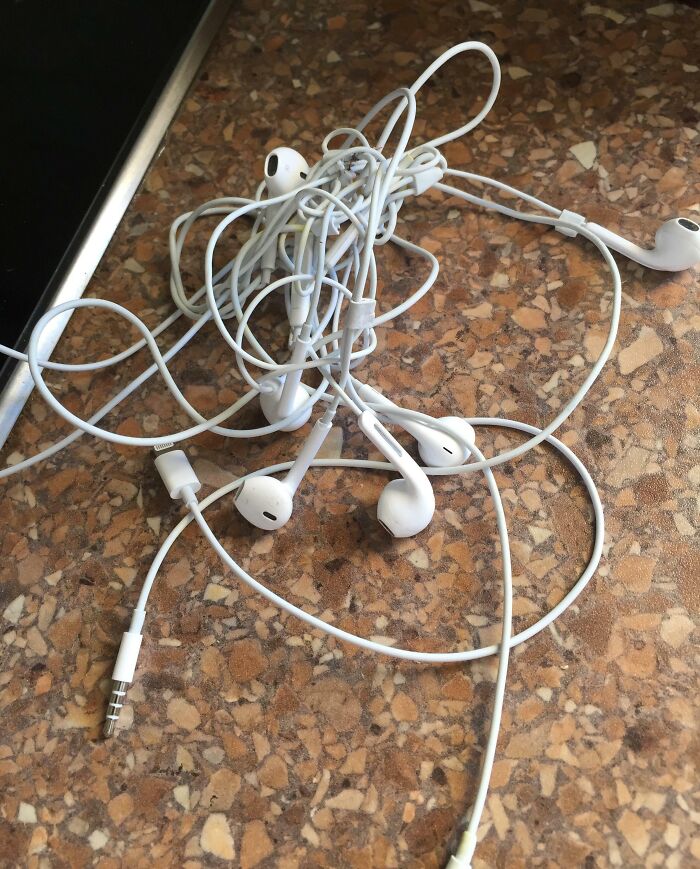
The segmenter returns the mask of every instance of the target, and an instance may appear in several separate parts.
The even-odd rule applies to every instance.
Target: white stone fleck
[[[608,475],[608,484],[617,488],[621,487],[627,479],[637,479],[645,469],[651,457],[651,453],[648,451],[636,446],[631,446],[627,452],[617,463]]]
[[[670,848],[675,849],[677,848],[680,841],[680,827],[672,823],[667,823],[664,835],[664,841]]]
[[[136,274],[140,274],[145,271],[144,267],[137,261],[132,257],[130,257],[125,261],[123,265],[125,269],[131,272]]]
[[[215,583],[209,583],[206,587],[204,593],[204,600],[211,601],[218,601],[222,600],[228,596],[230,589]]]
[[[588,15],[600,15],[609,19],[618,24],[619,24],[625,21],[626,16],[614,10],[595,4],[589,4],[583,9],[583,14]]]
[[[674,648],[678,648],[685,643],[692,633],[695,626],[693,621],[685,614],[676,613],[671,615],[663,621],[660,629],[660,633],[663,640]]]
[[[648,848],[650,840],[649,834],[642,819],[635,813],[625,810],[617,824],[618,828],[631,848],[636,853],[638,857],[642,857]]]
[[[37,823],[37,817],[35,807],[31,804],[24,802],[20,802],[17,818],[22,823],[29,824],[33,824]]]
[[[408,559],[417,569],[427,569],[429,566],[429,559],[427,553],[421,548],[416,548],[413,552],[409,554]]]
[[[589,140],[570,147],[570,151],[573,155],[585,169],[591,169],[595,162],[597,154],[597,148],[593,141]]]
[[[320,843],[319,836],[310,824],[306,823],[301,830],[301,836],[313,846],[318,847]]]
[[[224,750],[218,746],[211,746],[202,752],[203,756],[207,761],[216,766],[220,765],[222,763],[224,756]]]
[[[46,643],[41,633],[36,626],[32,626],[27,633],[27,644],[29,648],[39,656],[44,656],[47,654],[48,650]]]
[[[674,519],[674,523],[679,533],[684,536],[695,536],[695,529],[684,515],[680,513],[675,513],[673,517]]]
[[[326,438],[317,454],[317,458],[336,459],[340,457],[343,447],[343,429],[339,426],[334,426]]]
[[[188,785],[182,785],[174,788],[173,793],[174,798],[179,805],[186,811],[190,811],[190,793]]]
[[[324,769],[320,779],[314,796],[311,801],[311,806],[313,807],[318,805],[324,798],[328,790],[330,783],[330,770]]]
[[[516,66],[511,66],[507,68],[510,76],[513,80],[517,80],[521,78],[526,77],[531,75],[531,73],[523,68]]]
[[[478,305],[468,308],[462,309],[461,314],[471,319],[487,319],[491,317],[493,312],[493,308],[491,304],[487,302],[483,302]]]
[[[356,789],[345,789],[335,796],[326,801],[327,808],[351,811],[358,811],[364,800],[364,794],[360,791]]]
[[[510,826],[509,820],[502,802],[500,798],[497,794],[493,794],[488,799],[488,804],[493,822],[499,839],[503,841]]]
[[[206,819],[200,837],[200,847],[206,852],[225,860],[233,860],[235,855],[234,842],[226,816],[222,813],[213,813]]]
[[[97,829],[92,832],[88,838],[88,840],[93,850],[99,850],[103,848],[107,842],[109,837],[105,832],[99,829]]]
[[[671,17],[674,13],[674,3],[664,3],[656,6],[646,9],[647,14],[659,17]]]
[[[488,12],[492,13],[497,17],[501,17],[501,14],[498,8],[481,0],[469,0],[469,4],[472,12]]]
[[[547,540],[551,536],[552,532],[548,529],[533,525],[528,527],[529,532],[535,543],[537,545]]]
[[[25,599],[25,595],[20,595],[8,604],[3,613],[3,617],[12,624],[17,624],[23,610]]]

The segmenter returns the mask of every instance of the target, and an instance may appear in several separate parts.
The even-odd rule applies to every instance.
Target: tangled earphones
[[[594,484],[582,462],[553,434],[586,396],[611,353],[618,327],[622,295],[620,274],[610,248],[651,269],[682,270],[700,262],[700,226],[686,217],[673,218],[659,228],[654,249],[645,249],[571,211],[563,210],[496,180],[449,167],[440,147],[474,130],[492,108],[499,90],[500,68],[494,51],[480,42],[464,42],[438,57],[410,87],[400,88],[385,96],[353,127],[341,127],[324,138],[315,164],[291,147],[276,148],[264,159],[263,177],[252,198],[222,196],[176,218],[170,230],[170,291],[177,310],[152,331],[124,307],[106,300],[85,299],[60,305],[45,314],[34,329],[26,356],[0,345],[0,351],[27,361],[39,392],[75,430],[53,447],[1,471],[0,478],[18,473],[88,433],[114,443],[156,448],[155,466],[172,498],[180,499],[188,511],[162,544],[147,572],[128,630],[124,632],[115,668],[104,733],[113,734],[129,683],[134,679],[150,591],[169,552],[187,525],[194,521],[221,560],[236,576],[276,606],[317,629],[367,651],[417,663],[463,663],[496,654],[498,664],[491,719],[477,790],[460,844],[449,865],[453,869],[470,867],[496,750],[510,650],[551,624],[579,595],[595,572],[603,547],[603,509]],[[498,418],[433,417],[401,407],[400,396],[384,395],[360,377],[362,365],[378,348],[377,330],[405,313],[433,288],[440,266],[434,254],[399,235],[399,214],[407,202],[431,189],[516,219],[548,226],[571,238],[581,237],[595,246],[612,276],[612,297],[608,335],[581,386],[544,428]],[[270,533],[293,521],[295,493],[310,468],[328,466],[367,469],[393,474],[377,502],[377,520],[394,539],[417,535],[429,526],[436,508],[432,482],[442,476],[482,472],[494,507],[502,563],[503,611],[499,644],[444,652],[418,652],[354,635],[300,608],[253,578],[223,547],[204,516],[208,506],[232,495],[232,506],[252,525]],[[517,458],[542,443],[550,444],[573,466],[586,488],[594,513],[594,546],[588,565],[561,601],[525,631],[512,635],[512,581],[506,517],[492,468]],[[295,460],[253,471],[198,500],[199,482],[180,443],[204,431],[236,439],[271,436],[305,427],[319,407],[320,411]],[[458,129],[418,145],[411,142],[420,88],[451,58],[471,50],[485,57],[493,71],[490,91],[480,111]],[[211,322],[229,349],[246,390],[230,407],[208,420],[189,403],[168,369],[168,362]],[[139,331],[142,339],[119,354],[96,363],[66,364],[38,358],[39,336],[53,318],[76,307],[116,312]],[[87,421],[63,406],[42,378],[44,369],[69,372],[109,368],[147,347],[154,362]],[[99,421],[157,372],[192,424],[187,429],[154,437],[129,436],[98,426]],[[426,273],[420,284],[395,306],[384,310],[377,277],[377,256],[388,243],[423,261]],[[382,460],[322,459],[318,455],[340,410],[347,412]],[[187,289],[179,265],[192,228],[200,218],[219,218],[205,248],[202,287]],[[254,326],[256,310],[271,296],[283,305],[287,347],[268,346]],[[477,433],[482,425],[520,431],[529,437],[520,445],[488,458],[481,453]],[[252,222],[246,240],[221,269],[213,268],[219,246],[244,219]],[[258,402],[264,424],[250,430],[231,426],[232,419],[250,402]],[[164,353],[154,340],[183,315],[192,324]],[[520,210],[480,194],[484,188],[513,197],[536,210]],[[420,462],[388,431],[394,425],[415,440]],[[369,125],[388,114],[376,139],[369,138]],[[459,180],[474,185],[474,193],[454,186]]]

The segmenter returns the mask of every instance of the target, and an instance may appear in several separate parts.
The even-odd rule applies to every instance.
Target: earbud
[[[280,147],[271,151],[266,158],[264,168],[264,176],[270,198],[288,193],[300,186],[306,179],[309,169],[308,163],[300,153],[288,147]],[[261,260],[263,283],[268,283],[272,272],[276,265],[276,237],[274,242],[267,245]],[[265,223],[269,224],[278,212],[281,206],[276,205],[265,208]]]
[[[276,530],[286,524],[292,513],[294,496],[306,472],[315,458],[332,427],[333,412],[327,411],[322,418],[317,421],[294,463],[283,480],[270,476],[249,477],[237,491],[234,500],[235,506],[243,517],[253,525],[263,530]]]
[[[279,147],[270,152],[265,159],[264,174],[266,184],[270,198],[289,193],[303,184],[309,171],[308,163],[300,153],[288,147]],[[267,275],[266,280],[269,280],[269,273],[275,268],[276,258],[276,243],[267,247],[262,260],[262,267]],[[265,208],[265,220],[266,224],[270,222],[282,206],[276,205]]]
[[[269,476],[262,476],[249,479],[238,489],[234,501],[236,507],[241,515],[253,525],[263,530],[276,530],[283,526],[290,519],[292,512],[295,489],[287,484],[287,478],[282,480]]]
[[[420,456],[426,466],[433,467],[446,467],[464,464],[470,454],[470,450],[463,442],[474,443],[475,433],[473,427],[462,418],[454,416],[447,416],[436,419],[440,424],[455,436],[454,437],[420,423],[396,419],[397,423],[416,438]]]
[[[264,168],[264,176],[270,196],[275,197],[288,193],[303,184],[309,171],[309,165],[303,156],[295,150],[287,147],[277,147],[267,155]]]
[[[464,442],[475,443],[475,432],[471,425],[462,418],[453,416],[441,417],[436,421],[449,430],[450,434],[430,427],[420,422],[397,416],[393,421],[416,439],[421,458],[425,465],[431,467],[444,467],[463,465],[471,452]],[[397,406],[376,390],[365,384],[361,385],[355,380],[357,393],[363,400],[376,406],[388,415]]]
[[[265,383],[273,388],[260,393],[260,404],[263,414],[270,423],[275,423],[293,414],[294,410],[300,407],[309,400],[309,396],[301,384],[302,369],[296,369],[278,378],[268,379]],[[292,351],[289,364],[299,365],[304,362],[307,356],[310,342],[308,336],[305,334],[296,338]],[[312,410],[310,406],[281,429],[285,431],[292,431],[302,427],[310,418]]]
[[[282,375],[278,378],[266,381],[267,385],[273,384],[272,390],[260,392],[260,407],[266,419],[271,423],[275,423],[293,414],[295,410],[309,400],[309,396],[298,380],[294,383],[293,372],[289,375]],[[305,411],[296,416],[286,425],[282,427],[282,431],[294,431],[306,424],[312,414],[312,407],[310,406]],[[285,382],[290,378],[289,383]]]
[[[400,538],[413,536],[425,529],[432,519],[435,508],[435,499],[431,484],[421,468],[393,437],[371,411],[365,411],[357,418],[360,429],[401,475],[401,479],[390,481],[381,493],[377,507],[377,517],[379,522],[392,536]]]
[[[682,271],[700,263],[700,225],[695,221],[682,217],[677,217],[663,223],[656,232],[655,247],[649,250],[639,246],[595,223],[585,223],[586,228],[593,232],[609,247],[647,268],[663,271]]]

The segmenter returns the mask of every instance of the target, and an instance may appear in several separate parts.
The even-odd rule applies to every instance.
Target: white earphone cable
[[[476,128],[496,101],[501,79],[497,55],[481,42],[464,42],[443,53],[407,88],[398,88],[377,102],[355,127],[342,127],[329,133],[321,142],[321,158],[312,166],[290,149],[278,149],[265,161],[265,181],[257,187],[254,198],[220,196],[174,219],[168,237],[171,266],[169,290],[177,310],[152,329],[126,308],[108,300],[86,298],[65,303],[44,313],[32,332],[26,355],[0,344],[0,352],[28,363],[35,386],[51,409],[75,429],[68,435],[35,455],[0,470],[0,479],[22,472],[57,453],[86,433],[115,444],[161,449],[208,431],[230,438],[260,437],[304,424],[317,402],[327,408],[320,422],[329,430],[336,409],[349,409],[372,440],[376,428],[405,455],[377,419],[451,437],[470,457],[466,463],[418,468],[410,457],[434,509],[434,497],[425,478],[483,471],[494,507],[503,568],[503,613],[500,643],[466,650],[426,653],[387,645],[347,632],[289,602],[246,572],[222,546],[204,516],[205,509],[233,492],[242,492],[245,482],[291,470],[295,463],[286,461],[241,477],[197,502],[185,464],[173,459],[176,497],[182,497],[189,510],[163,541],[144,580],[127,636],[127,662],[117,659],[121,685],[132,679],[149,595],[164,559],[192,520],[234,575],[283,611],[337,639],[370,652],[421,664],[458,663],[498,655],[492,719],[483,756],[482,771],[467,827],[450,867],[460,869],[470,867],[494,759],[503,703],[510,650],[546,628],[573,603],[594,574],[602,553],[604,529],[602,504],[590,474],[577,456],[553,434],[582,402],[610,356],[617,335],[622,301],[621,275],[607,243],[624,250],[623,240],[504,182],[449,167],[438,148]],[[495,426],[523,433],[527,440],[487,459],[473,443],[441,421],[391,402],[386,406],[351,373],[378,347],[377,329],[409,311],[435,285],[440,263],[430,251],[402,237],[397,230],[404,203],[430,189],[506,216],[584,237],[597,248],[613,278],[607,338],[583,381],[550,422],[540,428],[516,421],[485,417],[465,421],[473,426]],[[512,581],[506,516],[492,468],[521,456],[544,442],[554,447],[573,467],[586,488],[593,509],[594,541],[588,565],[560,602],[525,630],[512,634]],[[449,60],[468,50],[484,54],[493,72],[489,95],[476,115],[453,131],[410,147],[420,89]],[[229,407],[208,419],[190,404],[167,366],[211,321],[232,354],[246,391]],[[41,335],[53,318],[80,309],[116,313],[140,333],[139,340],[114,356],[94,362],[62,363],[40,358]],[[51,391],[42,371],[104,371],[144,349],[150,351],[152,363],[86,421],[67,408]],[[194,423],[189,427],[155,437],[129,436],[96,425],[158,372],[180,410]],[[428,274],[415,289],[382,312],[376,254],[388,242],[425,262]],[[197,220],[216,220],[203,255],[203,286],[188,291],[181,270],[182,255]],[[290,354],[283,362],[255,324],[262,308],[273,298],[284,304]],[[525,212],[444,182],[456,177],[516,199],[545,213]],[[239,412],[258,395],[268,423],[248,430],[227,427]],[[217,272],[213,265],[242,217],[252,222],[248,238]],[[308,466],[397,471],[394,463],[352,459],[312,460]],[[164,353],[155,340],[183,315],[194,322]],[[389,116],[373,146],[365,130],[385,109]],[[314,388],[301,380],[307,371],[321,380]],[[120,692],[109,715],[114,724],[124,691]],[[273,417],[264,407],[273,398],[279,413]],[[275,169],[286,158],[286,174]]]

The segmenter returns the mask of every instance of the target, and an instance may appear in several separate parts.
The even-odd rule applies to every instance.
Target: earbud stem
[[[385,457],[400,475],[402,479],[390,481],[381,493],[377,506],[377,519],[393,537],[403,538],[416,535],[425,529],[432,519],[435,508],[435,499],[432,487],[424,471],[402,447],[377,418],[373,412],[368,410],[363,412],[358,419],[359,428]]]
[[[400,444],[379,420],[372,411],[365,411],[358,417],[358,426],[373,444],[396,468],[402,477],[418,482],[420,485],[425,484],[432,494],[432,489],[426,476],[414,459],[406,452]]]
[[[310,294],[302,294],[301,289],[301,282],[296,281],[292,284],[290,296],[289,321],[291,329],[295,336],[299,334],[300,330],[307,320],[310,308]],[[313,266],[313,253],[308,245],[303,254],[301,268],[303,274],[310,274]]]
[[[381,411],[385,411],[386,418],[390,418],[390,413],[391,409],[399,409],[397,405],[372,387],[366,384],[361,384],[355,388],[360,398],[369,403],[377,406]],[[425,436],[426,427],[420,423],[415,422],[407,418],[402,418],[398,421],[401,427],[419,441]]]
[[[263,284],[269,283],[270,277],[276,266],[277,242],[277,235],[275,235],[274,240],[265,249],[261,258],[261,265]]]
[[[648,250],[627,240],[604,227],[595,223],[586,223],[585,227],[595,234],[606,246],[627,257],[647,268],[658,270],[673,270],[659,264],[654,255],[654,250]]]
[[[386,410],[388,418],[391,409],[398,409],[397,405],[389,399],[384,396],[372,387],[366,384],[363,384],[357,388],[357,392],[360,398],[369,403],[377,405],[382,410]],[[425,427],[421,423],[417,423],[407,418],[401,418],[399,423],[403,429],[419,441],[425,433]]]
[[[301,381],[303,370],[297,369],[286,373],[280,397],[279,406],[279,414],[280,418],[286,417],[292,412],[294,405],[294,400],[297,389]],[[306,359],[308,354],[309,340],[299,336],[294,343],[290,359],[290,364],[302,364]]]
[[[332,421],[334,414],[328,410],[314,425],[310,434],[293,464],[283,481],[293,496],[302,480],[318,453],[332,427]]]

